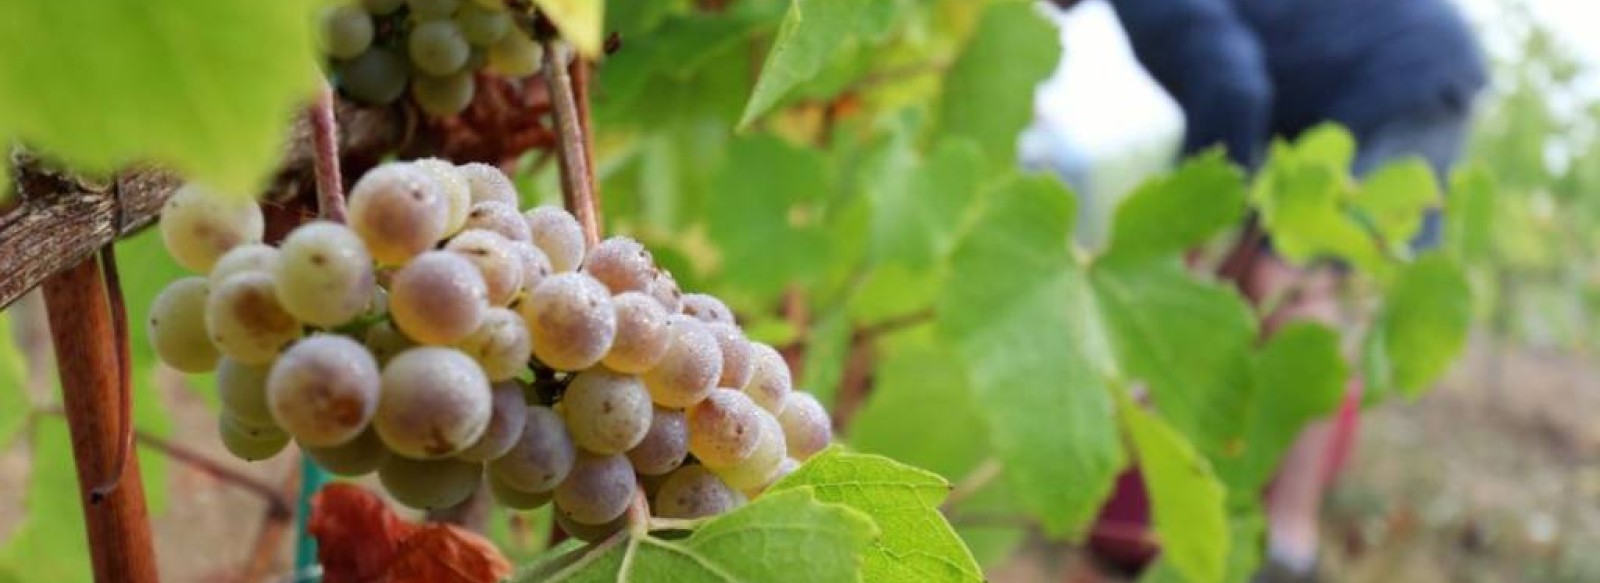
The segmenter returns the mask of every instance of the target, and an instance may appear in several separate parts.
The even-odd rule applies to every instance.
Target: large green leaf
[[[907,136],[891,147],[891,159],[879,172],[868,176],[867,194],[872,205],[872,249],[874,258],[880,262],[898,262],[914,269],[926,269],[949,252],[962,217],[975,199],[985,167],[982,153],[971,140],[949,139],[940,141],[925,160],[918,160]]]
[[[1262,557],[1262,541],[1265,528],[1264,520],[1260,512],[1255,510],[1238,511],[1229,518],[1229,551],[1226,564],[1226,573],[1222,580],[1228,583],[1248,583],[1256,580]],[[1197,583],[1184,576],[1170,556],[1162,556],[1138,579],[1138,583]]]
[[[950,490],[949,483],[936,474],[874,455],[848,453],[836,448],[818,455],[792,474],[773,486],[769,494],[797,488],[811,489],[819,500],[845,505],[870,515],[881,534],[863,558],[861,580],[876,583],[897,583],[982,582],[984,577],[976,562],[938,509]]]
[[[861,580],[862,555],[878,532],[865,514],[842,505],[819,502],[806,487],[763,496],[745,507],[706,522],[686,538],[676,539],[622,534],[603,545],[583,549],[572,559],[547,563],[548,569],[536,569],[519,575],[515,580],[527,583],[590,582],[620,583],[669,581],[691,583],[703,582],[844,583]]]
[[[1486,167],[1476,164],[1472,164],[1459,169],[1453,174],[1446,207],[1445,238],[1447,247],[1456,257],[1466,262],[1482,262],[1492,260],[1494,251],[1494,225],[1497,218],[1495,209],[1497,196],[1495,180]]]
[[[1471,289],[1459,266],[1441,255],[1430,254],[1407,266],[1387,292],[1383,313],[1375,330],[1389,365],[1388,374],[1379,379],[1367,379],[1376,382],[1381,393],[1384,388],[1391,387],[1409,396],[1419,395],[1455,361],[1464,347],[1472,318]]]
[[[808,334],[801,374],[798,379],[806,389],[825,405],[831,407],[834,402],[852,345],[853,331],[848,312],[837,308],[822,313],[814,321]]]
[[[0,549],[0,576],[7,572],[13,573],[18,581],[90,581],[92,577],[88,559],[89,553],[68,427],[64,419],[52,416],[40,417],[31,436],[31,472],[25,497],[26,514],[22,523]]]
[[[1056,66],[1060,51],[1058,32],[1032,2],[994,2],[987,5],[971,39],[946,76],[938,114],[940,127],[947,136],[971,138],[998,166],[1008,166],[1016,160],[1017,136],[1033,116],[1033,90]]]
[[[1107,252],[1108,260],[1119,261],[1136,260],[1180,254],[1205,242],[1220,231],[1241,224],[1245,210],[1245,191],[1241,173],[1218,152],[1212,152],[1187,161],[1170,175],[1153,179],[1145,183],[1118,206],[1114,219],[1111,242]]]
[[[1426,209],[1442,204],[1432,168],[1420,158],[1409,157],[1386,165],[1367,176],[1354,200],[1354,206],[1370,223],[1375,231],[1391,249],[1404,249],[1420,231]]]
[[[1155,415],[1144,410],[1127,397],[1121,397],[1119,406],[1121,418],[1137,453],[1138,461],[1151,501],[1154,528],[1162,544],[1162,558],[1168,561],[1192,583],[1221,583],[1226,572],[1230,541],[1227,519],[1226,491],[1211,470],[1210,463],[1180,434]]]
[[[1342,259],[1364,270],[1379,272],[1386,267],[1383,247],[1361,223],[1347,211],[1345,204],[1352,196],[1356,186],[1349,177],[1348,162],[1352,146],[1348,134],[1330,125],[1309,133],[1293,146],[1275,142],[1270,158],[1256,180],[1252,196],[1276,250],[1286,258],[1299,263],[1324,258]]]
[[[824,266],[831,246],[821,219],[822,196],[830,190],[829,171],[824,159],[816,151],[795,147],[768,135],[738,141],[730,146],[728,157],[714,184],[707,209],[708,232],[722,254],[722,273],[729,285],[755,295],[773,295],[793,281],[811,282]]]
[[[716,62],[714,57],[749,40],[752,35],[770,27],[768,23],[742,10],[717,13],[697,13],[669,17],[649,34],[627,38],[627,48],[607,59],[599,74],[602,90],[596,97],[601,100],[636,105],[635,99],[648,87],[651,78],[666,77],[681,81],[689,78],[707,64]]]
[[[17,339],[10,326],[8,313],[0,310],[0,450],[4,450],[19,430],[24,427],[31,412],[32,406],[27,391],[27,383],[28,379],[26,361],[17,344]]]
[[[1115,425],[1113,404],[1104,379],[1111,365],[1109,344],[1100,328],[1089,280],[1069,249],[1068,235],[1073,216],[1073,198],[1055,180],[1029,177],[1011,182],[987,198],[987,207],[952,257],[952,273],[938,305],[939,325],[968,365],[974,401],[991,430],[991,441],[1020,502],[1041,520],[1047,532],[1057,535],[1077,534],[1096,513],[1125,460]]]
[[[954,350],[924,329],[918,329],[881,351],[874,372],[874,386],[868,401],[851,422],[848,442],[863,451],[882,454],[938,473],[950,479],[960,479],[988,455],[987,427],[979,413],[969,387],[965,368]],[[941,431],[924,431],[929,427],[939,427]]]
[[[1310,323],[1294,323],[1279,329],[1254,358],[1255,394],[1252,406],[1247,409],[1245,439],[1226,455],[1217,458],[1219,472],[1237,497],[1250,497],[1260,490],[1272,476],[1284,454],[1306,423],[1331,413],[1341,402],[1348,376],[1348,366],[1340,351],[1338,334],[1326,326]]]
[[[855,43],[864,21],[880,20],[893,4],[893,0],[792,0],[785,15],[739,123],[740,128],[746,126],[768,110],[797,85],[816,76],[830,59]]]
[[[68,2],[9,2],[0,23],[0,143],[16,139],[33,144],[81,169],[102,173],[133,161],[158,161],[226,193],[252,195],[279,158],[293,107],[310,95],[318,80],[312,30],[320,0],[290,0],[263,2],[77,0]]]

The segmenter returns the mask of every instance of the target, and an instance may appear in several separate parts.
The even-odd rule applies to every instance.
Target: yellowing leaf
[[[560,32],[563,38],[573,45],[580,53],[589,58],[595,58],[601,55],[603,40],[604,8],[604,0],[534,0],[535,4]]]

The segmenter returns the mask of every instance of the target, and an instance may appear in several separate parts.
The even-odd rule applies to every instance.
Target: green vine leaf
[[[1353,201],[1355,209],[1369,221],[1375,231],[1390,248],[1404,250],[1422,228],[1425,211],[1442,203],[1433,171],[1422,159],[1413,157],[1385,165],[1367,176]]]
[[[1379,378],[1368,380],[1380,394],[1391,388],[1411,397],[1419,395],[1453,363],[1465,346],[1472,319],[1472,303],[1470,287],[1459,265],[1439,254],[1429,254],[1404,268],[1386,295],[1386,303],[1373,332],[1375,341],[1381,345],[1387,367],[1366,367],[1380,373]]]
[[[1191,583],[1222,583],[1229,555],[1230,535],[1225,502],[1226,491],[1211,470],[1210,463],[1179,433],[1155,414],[1145,411],[1124,395],[1119,402],[1120,416],[1137,453],[1140,468],[1150,493],[1154,528],[1162,543],[1162,555]]]
[[[0,141],[18,140],[34,145],[84,171],[105,173],[133,161],[157,161],[228,194],[252,195],[279,158],[293,108],[315,88],[318,78],[313,38],[314,14],[323,3],[313,0],[258,2],[81,0],[70,2],[12,2],[0,24]]]
[[[769,135],[739,140],[729,146],[728,156],[713,183],[707,208],[708,233],[722,253],[723,275],[729,285],[754,294],[775,295],[792,282],[811,283],[825,266],[832,247],[822,216],[822,196],[829,191],[830,173],[826,160],[816,151],[797,147]]]
[[[1034,88],[1045,79],[1056,66],[1060,53],[1058,30],[1030,2],[992,2],[984,9],[973,36],[946,75],[938,112],[939,127],[947,136],[972,138],[1001,168],[1009,166],[1016,160],[1017,136],[1032,118]]]
[[[604,21],[604,0],[533,0],[536,7],[555,25],[562,37],[586,57],[595,58],[601,57],[603,40],[602,33]]]
[[[1306,423],[1331,413],[1341,403],[1349,373],[1348,366],[1340,351],[1338,333],[1324,325],[1302,322],[1290,324],[1278,330],[1253,358],[1254,398],[1248,410],[1245,438],[1225,455],[1214,457],[1218,464],[1219,473],[1236,496],[1247,497],[1260,490],[1272,476],[1282,457]]]
[[[964,212],[970,208],[985,171],[983,153],[970,139],[942,139],[924,159],[916,155],[909,135],[901,134],[891,145],[880,170],[869,175],[869,185],[864,187],[872,207],[871,248],[874,259],[881,263],[898,263],[913,269],[928,269],[947,256],[951,249]]]
[[[959,583],[984,581],[981,569],[938,508],[950,491],[950,484],[937,474],[902,464],[881,456],[845,452],[836,447],[818,455],[792,474],[773,486],[768,494],[800,488],[810,489],[819,501],[843,504],[865,513],[877,524],[880,534],[862,560],[862,580],[877,583]]]
[[[792,0],[765,60],[759,77],[739,121],[738,127],[743,129],[779,102],[788,92],[801,83],[815,77],[832,58],[857,41],[863,21],[881,20],[881,14],[892,8],[893,0]],[[874,14],[878,18],[866,18]]]
[[[1118,262],[1177,256],[1203,243],[1223,230],[1235,227],[1241,223],[1247,209],[1243,176],[1219,151],[1213,151],[1187,161],[1171,174],[1153,178],[1139,187],[1117,207],[1106,260]]]
[[[57,417],[40,417],[30,436],[32,468],[25,497],[26,515],[22,523],[0,549],[0,580],[9,572],[19,581],[92,581],[89,561],[84,560],[89,554],[69,429],[64,419]]]

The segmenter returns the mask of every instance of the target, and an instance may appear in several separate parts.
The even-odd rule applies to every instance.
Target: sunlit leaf
[[[1142,409],[1125,396],[1120,402],[1120,415],[1133,444],[1151,501],[1154,528],[1161,541],[1163,559],[1170,562],[1192,583],[1221,583],[1225,573],[1230,544],[1227,520],[1226,491],[1213,474],[1209,462],[1181,435],[1157,416]]]
[[[549,19],[561,33],[562,38],[570,43],[586,57],[595,58],[600,56],[602,49],[605,0],[533,0],[543,15]]]
[[[1034,89],[1055,67],[1061,51],[1057,30],[1031,2],[993,2],[986,5],[972,37],[945,77],[938,117],[940,129],[948,136],[971,138],[994,163],[1008,167],[1016,158],[1017,135],[1033,117]]]

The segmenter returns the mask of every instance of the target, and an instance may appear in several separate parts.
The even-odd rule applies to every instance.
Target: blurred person
[[[1185,123],[1182,150],[1186,155],[1221,145],[1230,159],[1250,172],[1258,168],[1273,138],[1292,138],[1323,122],[1337,122],[1350,130],[1358,144],[1352,172],[1359,176],[1402,157],[1419,157],[1429,164],[1443,186],[1468,137],[1473,100],[1486,84],[1485,63],[1472,31],[1449,0],[1109,0],[1140,64],[1180,105]],[[1261,581],[1314,580],[1318,539],[1318,514],[1324,489],[1353,441],[1362,389],[1356,380],[1335,419],[1311,423],[1292,446],[1266,496],[1269,540]],[[1267,332],[1287,318],[1310,318],[1336,324],[1338,274],[1329,268],[1302,275],[1259,245],[1242,246],[1241,290],[1257,302],[1299,280],[1303,284],[1279,314],[1267,319]],[[1415,244],[1425,247],[1436,241],[1440,222],[1434,212]],[[1061,8],[1071,8],[1079,0],[1053,0]],[[1106,512],[1120,511],[1115,499]],[[1129,489],[1125,479],[1117,499]]]

